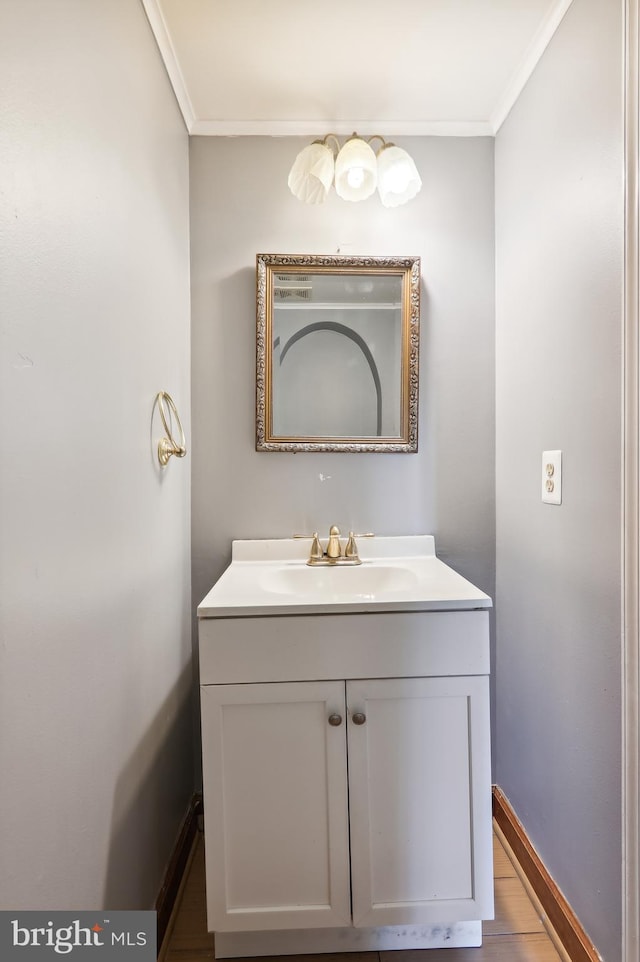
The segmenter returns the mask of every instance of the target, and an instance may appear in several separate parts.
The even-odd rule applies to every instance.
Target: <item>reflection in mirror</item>
[[[417,450],[418,338],[419,321],[419,258],[257,255],[257,450],[270,451],[363,451],[408,452]]]

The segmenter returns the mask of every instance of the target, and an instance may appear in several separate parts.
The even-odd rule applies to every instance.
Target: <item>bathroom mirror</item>
[[[257,355],[256,450],[263,451],[313,452],[318,451],[405,453],[417,451],[420,259],[416,257],[362,257],[335,255],[295,255],[257,254]]]

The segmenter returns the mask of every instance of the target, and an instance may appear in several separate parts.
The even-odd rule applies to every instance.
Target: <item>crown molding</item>
[[[183,75],[170,36],[165,19],[160,7],[158,0],[142,0],[143,6],[158,47],[188,132],[191,133],[195,118],[195,114]]]
[[[195,120],[190,127],[190,134],[204,136],[271,136],[275,137],[294,136],[315,137],[324,136],[327,132],[347,136],[356,131],[364,137],[384,133],[385,139],[396,136],[432,136],[465,137],[493,136],[493,129],[487,121],[450,121],[366,120],[313,120],[256,120],[244,121],[222,120]]]
[[[573,1],[574,0],[558,0],[547,13],[519,65],[511,77],[490,116],[490,125],[493,133],[497,134],[532,74]]]
[[[188,91],[161,7],[160,0],[141,0],[153,33],[189,134],[200,136],[296,136],[315,137],[329,130],[339,135],[349,135],[355,131],[367,137],[384,130],[385,136],[425,136],[474,137],[495,136],[521,93],[571,4],[574,0],[558,0],[550,8],[521,61],[500,97],[488,120],[439,121],[419,120],[301,120],[222,120],[197,118]]]

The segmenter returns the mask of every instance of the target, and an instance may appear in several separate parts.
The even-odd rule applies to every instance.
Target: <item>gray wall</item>
[[[160,429],[151,412],[159,389],[171,391],[189,428],[188,139],[141,5],[135,0],[3,0],[0,17],[2,203],[0,207],[0,408],[3,412],[0,492],[0,908],[34,909],[151,907],[192,790],[190,680],[189,464],[174,463],[161,475],[151,446]]]
[[[296,154],[309,140],[256,138],[191,138],[191,168],[193,459],[192,517],[194,601],[198,603],[230,559],[230,543],[233,538],[288,537],[292,532],[319,530],[325,537],[330,524],[384,534],[434,533],[439,554],[489,593],[494,587],[494,410],[493,139],[403,139],[423,174],[423,190],[411,204],[386,211],[375,196],[357,205],[342,201],[332,192],[324,206],[307,206],[296,200],[287,189],[287,174]],[[413,455],[256,453],[255,446],[255,253],[342,253],[421,255],[423,277],[421,331],[419,452]],[[327,390],[331,390],[331,372],[327,370]]]
[[[620,699],[620,625],[621,265],[623,234],[622,185],[621,4],[610,0],[575,0],[542,60],[496,140],[497,376],[496,414],[497,422],[497,781],[509,797],[535,846],[607,962],[621,958]],[[563,451],[563,504],[558,507],[540,503],[541,452],[557,448]]]

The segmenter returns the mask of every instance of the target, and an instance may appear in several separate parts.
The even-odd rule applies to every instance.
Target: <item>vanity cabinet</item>
[[[491,914],[492,896],[480,854],[488,832],[474,817],[474,801],[486,795],[488,696],[487,677],[459,676],[202,686],[202,708],[205,816],[209,927],[218,932],[352,926],[369,927],[475,919]]]
[[[348,752],[353,925],[360,927],[429,923],[483,918],[493,910],[492,878],[487,891],[483,858],[474,863],[474,793],[481,797],[486,791],[487,746],[483,734],[488,728],[489,695],[486,678],[456,677],[365,680],[347,682]],[[476,827],[482,838],[482,826]]]
[[[493,888],[489,712],[489,635],[487,610],[247,617],[200,617],[200,667],[208,927],[215,932],[217,957],[481,944],[481,919],[493,917]]]
[[[206,686],[202,690],[201,708],[202,718],[206,847],[207,861],[207,905],[209,928],[218,932],[350,925],[348,806],[347,802],[347,767],[344,723],[335,728],[327,720],[345,717],[344,682],[317,682]]]

